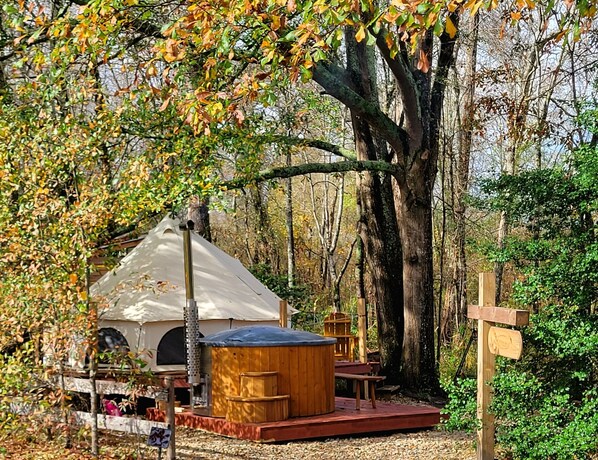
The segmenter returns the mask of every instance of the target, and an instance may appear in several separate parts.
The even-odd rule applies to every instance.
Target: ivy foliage
[[[496,418],[497,441],[510,457],[532,459],[563,459],[586,458],[598,450],[598,313],[598,242],[597,238],[598,186],[598,148],[591,142],[572,152],[570,160],[562,167],[524,172],[516,176],[504,176],[483,186],[487,196],[486,207],[498,211],[506,211],[514,230],[504,249],[493,252],[494,259],[513,263],[523,275],[514,284],[513,301],[518,307],[531,309],[530,326],[523,329],[524,352],[520,362],[498,358],[496,376],[493,383],[495,393],[492,410]],[[451,401],[446,409],[454,411],[447,426],[475,428],[475,423],[457,425],[456,417],[473,420],[474,415],[472,402],[475,394],[471,383],[462,382],[447,388]],[[596,117],[585,115],[585,121],[589,130],[596,124]]]

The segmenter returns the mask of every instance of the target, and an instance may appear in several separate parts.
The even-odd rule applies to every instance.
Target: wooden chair
[[[354,361],[354,352],[357,338],[351,334],[351,318],[346,314],[338,312],[334,312],[324,319],[324,336],[336,338],[337,342],[335,346],[335,359],[337,360]]]

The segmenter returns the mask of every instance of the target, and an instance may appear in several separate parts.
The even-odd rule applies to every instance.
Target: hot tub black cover
[[[325,337],[315,334],[309,332],[271,326],[249,326],[236,329],[225,330],[206,337],[200,340],[203,345],[215,347],[263,347],[286,346],[311,346],[337,343],[335,338]]]

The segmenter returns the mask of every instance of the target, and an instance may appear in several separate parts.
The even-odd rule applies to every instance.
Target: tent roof
[[[184,267],[183,238],[178,221],[166,217],[154,228],[140,244],[121,260],[118,266],[100,278],[91,288],[91,295],[108,306],[100,309],[100,319],[107,320],[132,321],[142,324],[148,322],[182,320],[186,301]],[[279,319],[279,297],[265,287],[237,260],[196,234],[191,233],[195,297],[200,320],[229,319],[251,321],[270,321]]]

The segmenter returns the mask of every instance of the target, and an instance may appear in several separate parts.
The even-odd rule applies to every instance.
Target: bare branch
[[[223,181],[220,185],[226,189],[236,189],[268,180],[294,177],[314,173],[326,173],[375,171],[388,173],[396,177],[400,173],[398,165],[382,161],[344,161],[332,163],[309,163],[300,165],[269,168],[256,173],[254,176],[234,179],[227,181]]]
[[[290,145],[298,147],[306,147],[313,148],[328,152],[340,157],[350,160],[356,160],[357,158],[356,152],[353,150],[346,149],[337,145],[324,140],[314,139],[308,139],[290,136],[280,135],[265,135],[262,139],[256,138],[266,143],[277,143]]]

